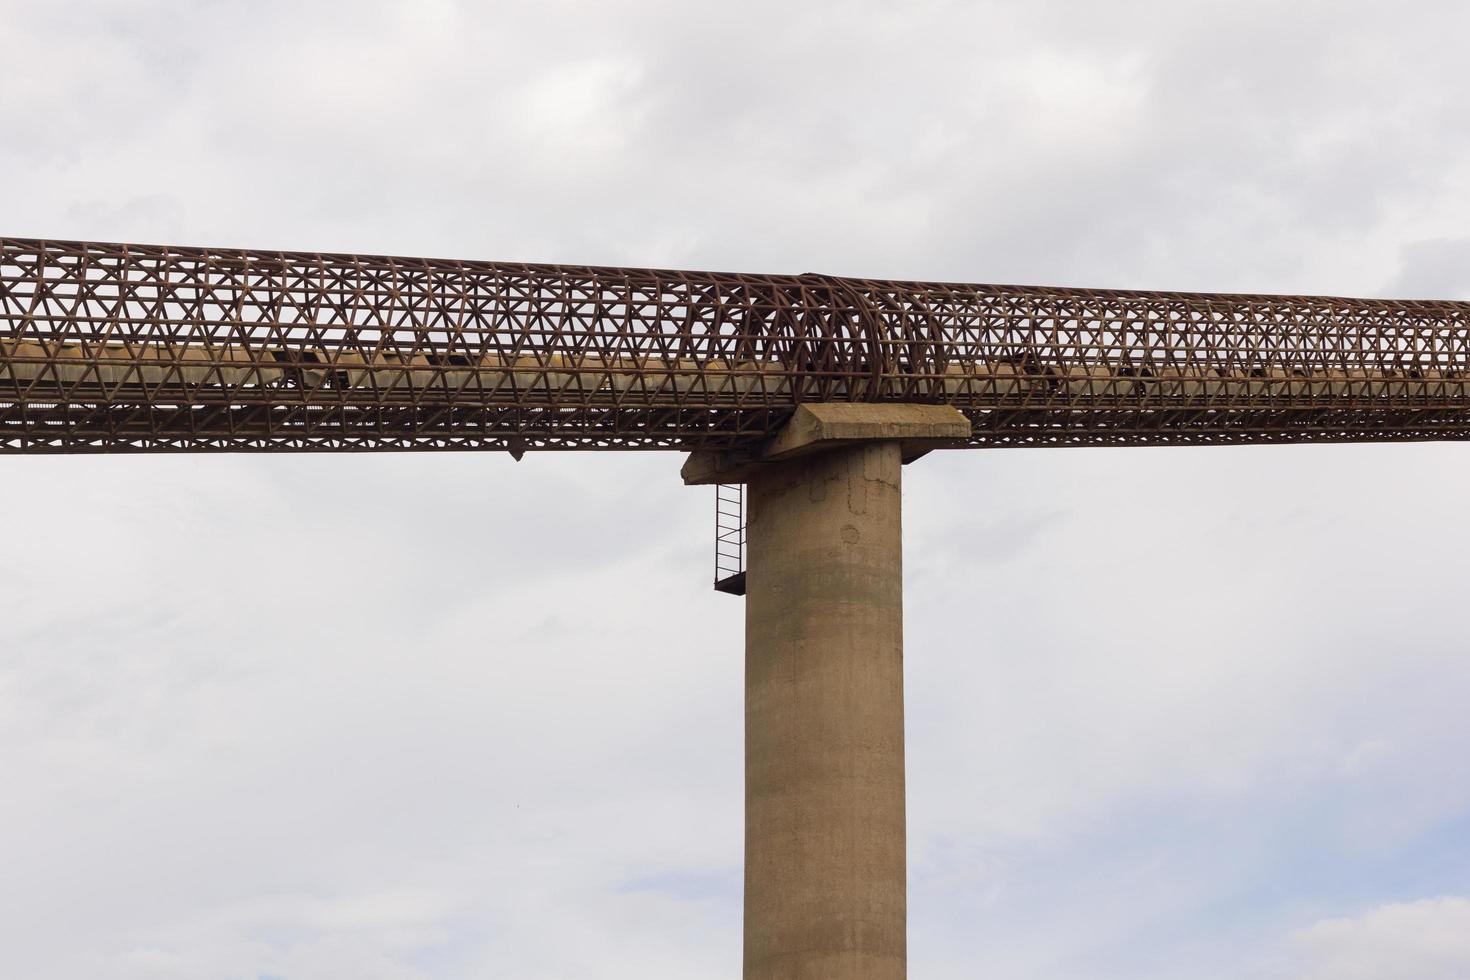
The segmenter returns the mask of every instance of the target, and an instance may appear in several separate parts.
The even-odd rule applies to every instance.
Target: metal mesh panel
[[[473,449],[730,449],[771,436],[802,400],[951,403],[973,420],[973,445],[1093,445],[1463,438],[1470,433],[1470,303],[1194,294],[869,281],[817,276],[767,276],[0,239],[0,452]]]

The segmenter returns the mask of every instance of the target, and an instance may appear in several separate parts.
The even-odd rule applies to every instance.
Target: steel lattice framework
[[[64,452],[475,449],[734,449],[773,435],[801,401],[951,403],[973,422],[972,445],[1099,445],[1443,439],[1470,438],[1470,303],[1067,289],[856,280],[816,275],[772,276],[0,239],[0,452]]]

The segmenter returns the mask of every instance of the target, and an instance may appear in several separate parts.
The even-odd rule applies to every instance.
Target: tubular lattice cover
[[[1470,432],[1470,311],[1468,303],[1172,293],[871,281],[818,276],[768,276],[0,239],[0,452],[474,449],[730,449],[770,437],[803,400],[948,403],[972,419],[975,445],[1111,445],[1465,438]]]

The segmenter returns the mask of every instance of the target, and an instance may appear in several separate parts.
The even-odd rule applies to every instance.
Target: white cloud
[[[1459,980],[1470,975],[1470,898],[1444,897],[1381,905],[1356,916],[1323,920],[1295,933],[1290,940],[1301,962],[1291,975],[1301,980],[1380,980],[1391,977],[1395,980]]]

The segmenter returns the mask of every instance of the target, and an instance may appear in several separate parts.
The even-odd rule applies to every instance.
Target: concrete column
[[[900,980],[906,976],[906,880],[903,715],[900,444],[871,440],[766,464],[749,477],[746,625],[746,782],[744,976],[746,980]]]

